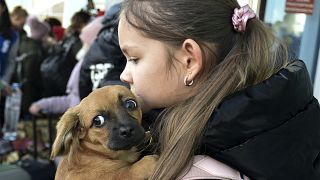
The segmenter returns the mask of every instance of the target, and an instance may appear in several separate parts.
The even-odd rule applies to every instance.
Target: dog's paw
[[[155,155],[147,155],[149,156],[145,156],[140,160],[133,165],[131,169],[131,172],[135,180],[136,179],[138,180],[143,179],[148,179],[153,173],[155,169],[159,156]]]
[[[153,171],[155,167],[159,158],[159,156],[157,155],[147,155],[149,156],[145,156],[139,161],[143,162],[144,165],[148,167],[152,167],[151,168]]]

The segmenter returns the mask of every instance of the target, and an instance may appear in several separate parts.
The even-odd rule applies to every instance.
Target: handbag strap
[[[205,179],[211,179],[230,180],[249,180],[249,178],[245,176],[238,171],[230,167],[225,164],[218,161],[208,156],[202,155],[196,155],[194,158],[193,163],[190,170],[188,171],[186,175],[183,176],[182,180],[186,180]]]

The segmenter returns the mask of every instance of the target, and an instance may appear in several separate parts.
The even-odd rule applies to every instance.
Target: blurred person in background
[[[30,30],[30,33],[27,35],[32,39],[38,41],[42,41],[43,39],[44,38],[49,35],[50,27],[47,23],[42,22],[35,16],[30,16],[27,20],[27,24]]]
[[[14,82],[18,82],[22,91],[22,100],[21,115],[22,119],[29,119],[29,113],[28,109],[31,103],[41,98],[42,96],[42,82],[41,77],[40,68],[42,61],[47,55],[47,50],[44,45],[44,40],[48,35],[50,30],[49,25],[45,23],[40,21],[36,16],[29,16],[27,19],[26,24],[29,28],[29,32],[28,36],[22,35],[20,39],[18,51],[18,56],[16,59],[16,67],[14,75],[11,81]]]
[[[79,36],[83,27],[87,25],[90,21],[91,20],[91,16],[88,12],[81,10],[77,12],[71,17],[71,23],[69,27],[67,29],[66,35],[69,36],[73,34],[77,34]]]
[[[77,57],[78,62],[73,69],[67,84],[66,95],[62,96],[56,96],[42,99],[32,104],[29,109],[30,113],[36,116],[40,116],[44,113],[45,114],[60,114],[64,113],[67,109],[76,105],[80,102],[79,91],[79,80],[80,68],[86,53],[96,37],[99,31],[102,27],[101,20],[102,22],[103,17],[98,17],[86,26],[83,29],[80,35],[80,38],[83,44],[82,49],[78,52]]]
[[[48,17],[43,21],[46,22],[50,27],[49,37],[48,35],[46,39],[46,43],[48,46],[47,48],[50,50],[52,50],[54,46],[56,46],[60,43],[61,43],[64,37],[65,28],[62,27],[62,24],[60,20],[54,17]]]
[[[54,17],[46,17],[44,21],[49,24],[50,27],[50,31],[49,36],[53,38],[54,38],[55,41],[58,42],[62,40],[64,36],[64,27],[63,29],[62,24],[60,20]]]
[[[124,68],[126,64],[126,59],[121,50],[119,46],[118,37],[118,14],[120,10],[120,3],[116,3],[118,4],[114,4],[107,10],[103,20],[103,27],[97,38],[93,43],[86,55],[80,71],[80,83],[79,85],[80,99],[82,99],[88,95],[92,91],[97,88],[107,85],[116,85],[114,84],[127,85],[120,81],[120,75]]]
[[[71,24],[68,28],[66,32],[65,36],[62,42],[57,45],[49,55],[42,63],[41,68],[41,73],[43,80],[44,90],[43,97],[60,96],[65,95],[67,83],[70,76],[71,72],[75,65],[78,61],[76,59],[76,55],[82,46],[81,40],[80,40],[79,36],[83,28],[86,24],[90,22],[91,18],[90,14],[84,11],[78,11],[72,16],[71,20]]]
[[[19,32],[19,34],[24,33],[25,35],[25,33],[24,29],[23,29],[26,22],[28,16],[28,12],[23,8],[20,6],[16,6],[10,14],[10,18],[12,23],[13,29]]]
[[[76,41],[72,49],[73,49],[73,53],[75,56],[80,49],[81,49],[82,45],[82,43],[79,37],[81,32],[83,28],[84,27],[89,23],[91,19],[91,15],[87,12],[80,10],[73,15],[71,19],[71,25],[67,28],[66,37],[68,39],[76,38]]]
[[[13,30],[12,24],[10,18],[9,12],[5,1],[4,0],[0,0],[0,90],[1,94],[0,97],[4,97],[7,94],[11,94],[10,89],[9,82],[12,76],[15,66],[14,68],[14,63],[17,51],[18,45],[18,36],[17,32]],[[3,122],[4,98],[1,98],[0,107],[0,121],[2,127]]]
[[[0,56],[0,76],[2,81],[1,82],[3,86],[2,87],[7,84],[10,80],[14,69],[14,60],[16,55],[18,43],[17,42],[18,36],[17,32],[13,30],[13,27],[10,18],[7,6],[4,0],[0,0],[0,14],[1,12],[0,21],[0,49],[1,47]]]

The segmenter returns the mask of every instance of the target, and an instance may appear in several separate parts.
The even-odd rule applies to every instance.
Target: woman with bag
[[[80,35],[80,38],[83,44],[83,46],[78,53],[76,59],[77,57],[78,62],[73,69],[70,76],[66,89],[66,95],[62,96],[54,96],[46,98],[43,98],[33,103],[29,108],[30,113],[36,116],[40,116],[44,114],[60,114],[64,113],[67,109],[76,105],[80,102],[79,91],[79,87],[80,68],[85,56],[93,41],[96,37],[99,31],[102,27],[101,20],[102,22],[102,17],[98,17],[87,25],[83,29]]]
[[[80,11],[74,14],[71,19],[71,24],[68,29],[67,35],[58,48],[53,50],[49,55],[42,63],[41,68],[41,72],[43,80],[44,91],[43,96],[45,97],[65,95],[67,83],[73,68],[77,64],[76,55],[81,48],[82,44],[79,36],[83,27],[92,19],[88,12]]]

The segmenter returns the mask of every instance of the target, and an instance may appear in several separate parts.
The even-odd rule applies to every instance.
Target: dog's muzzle
[[[117,126],[113,127],[110,134],[110,138],[108,143],[108,147],[113,150],[127,150],[141,143],[144,139],[145,135],[145,131],[141,125],[134,121],[130,121],[132,122],[124,124],[120,124]]]

